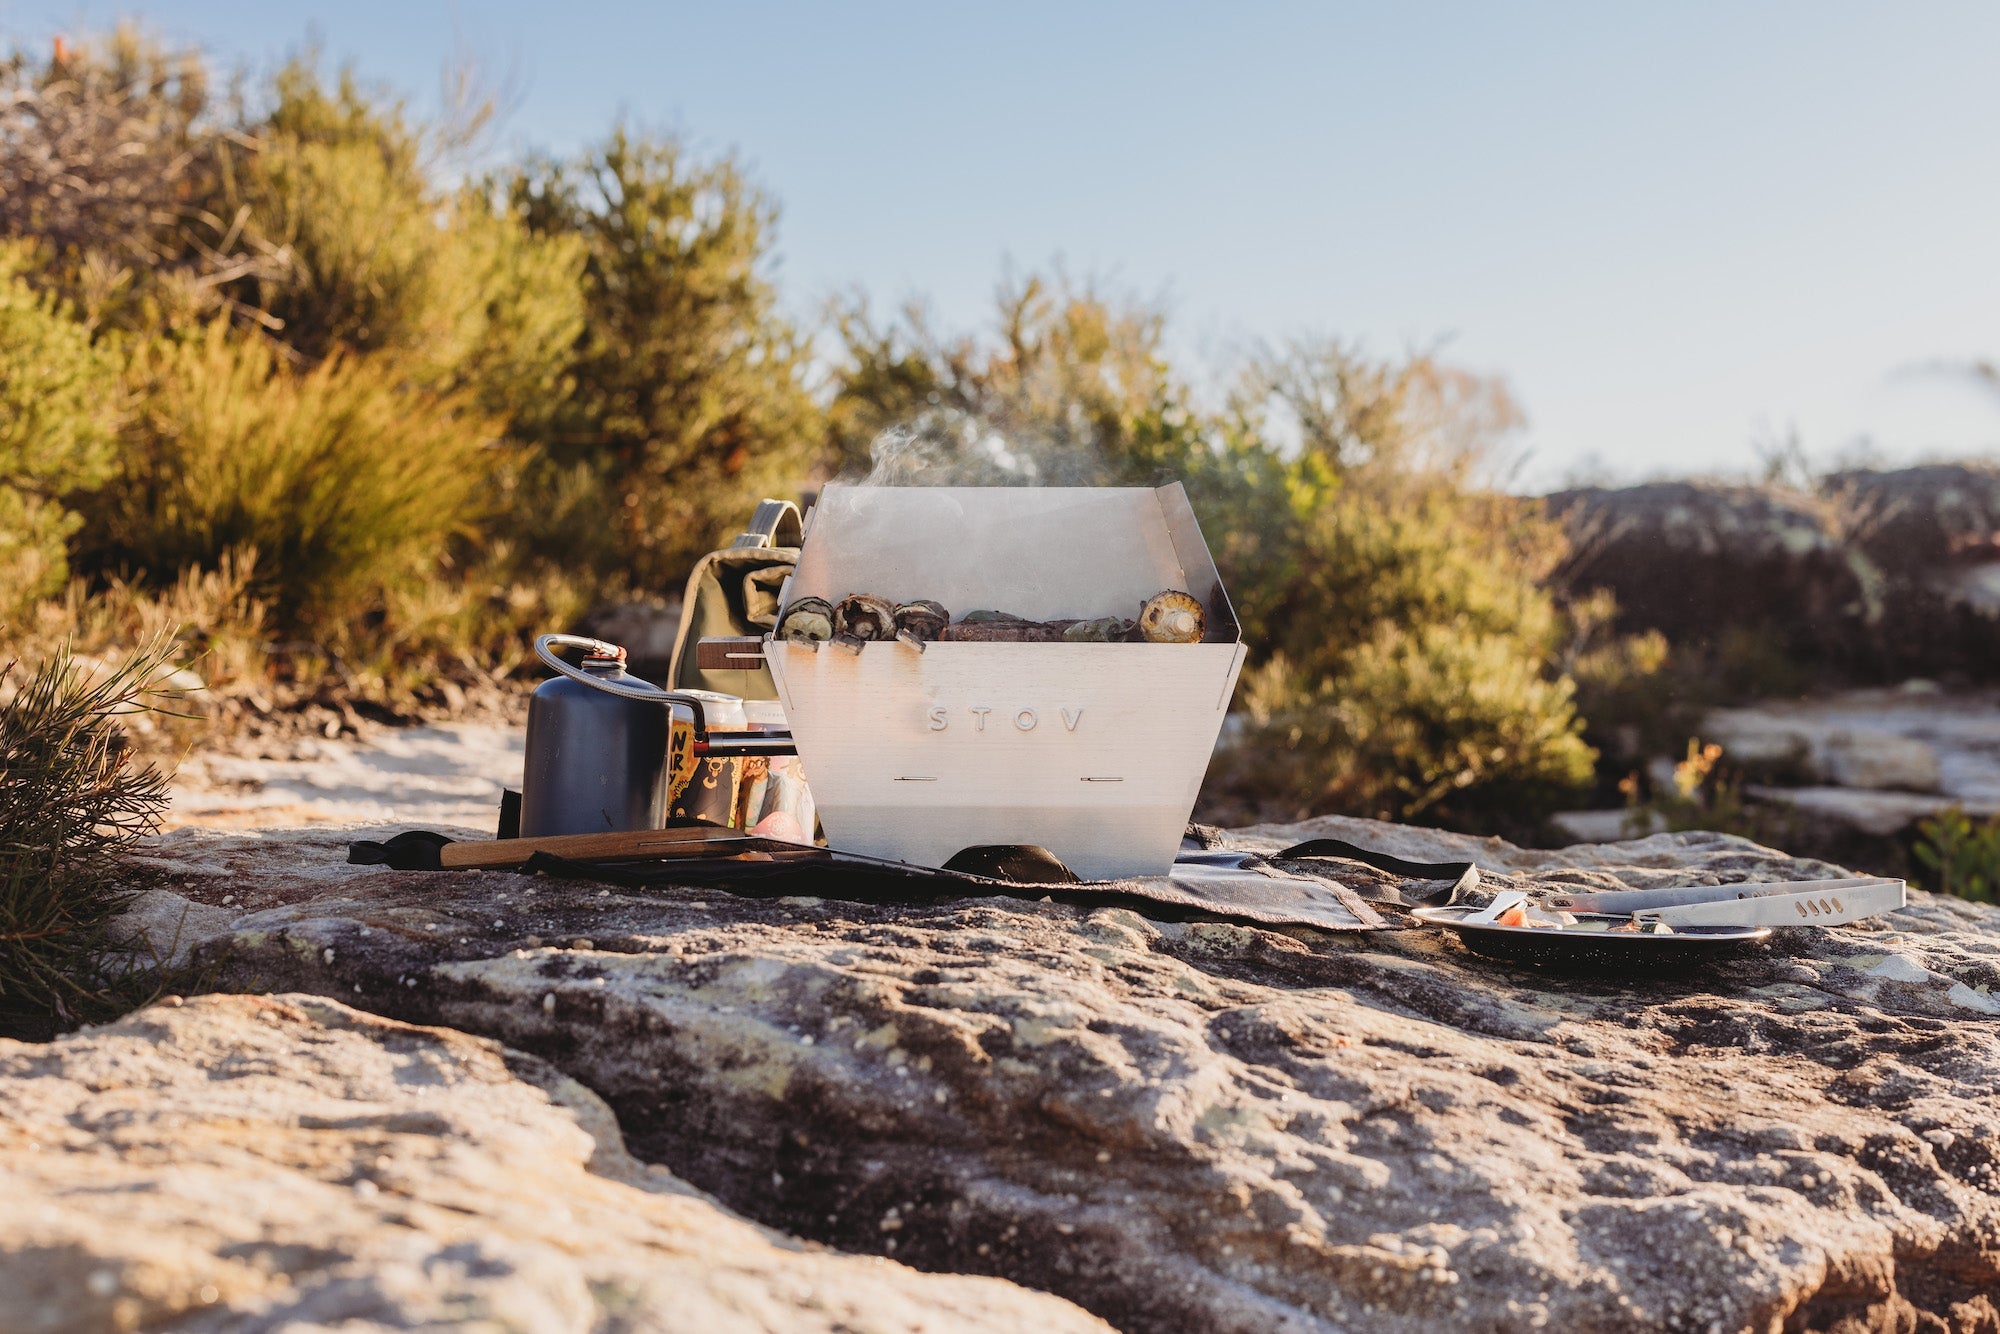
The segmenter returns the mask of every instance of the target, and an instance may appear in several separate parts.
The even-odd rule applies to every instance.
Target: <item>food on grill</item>
[[[1158,643],[1196,643],[1202,639],[1206,628],[1205,615],[1201,606],[1189,593],[1176,590],[1167,590],[1155,595],[1143,604],[1139,619],[1140,630],[1146,641]]]
[[[1663,921],[1650,920],[1636,914],[1624,920],[1601,915],[1581,917],[1567,911],[1556,910],[1552,913],[1542,908],[1524,903],[1513,906],[1494,919],[1496,925],[1549,929],[1572,932],[1653,934],[1658,935],[1675,935],[1672,927]]]
[[[899,636],[906,634],[920,641],[935,641],[950,621],[950,613],[940,604],[931,600],[919,600],[897,606],[894,612],[894,627]]]
[[[896,632],[896,606],[885,599],[865,594],[853,594],[842,599],[833,609],[832,628],[835,636],[870,641],[893,639]]]
[[[921,599],[899,604],[869,594],[851,594],[833,605],[818,597],[799,598],[787,608],[777,627],[778,638],[803,642],[833,640],[837,645],[857,652],[864,643],[893,639],[919,646],[929,642],[1117,643],[1122,642],[1198,643],[1206,631],[1206,618],[1200,604],[1188,593],[1169,589],[1144,602],[1138,621],[1118,616],[1031,621],[1003,610],[972,609],[954,622],[949,611],[935,600]]]
[[[1041,643],[1060,642],[1061,631],[1048,624],[1010,618],[1005,620],[972,621],[968,619],[946,626],[939,636],[945,642],[1018,642]]]
[[[1068,642],[1124,642],[1132,636],[1135,626],[1133,621],[1124,617],[1110,616],[1070,623],[1062,630],[1062,638]]]
[[[824,599],[816,597],[803,597],[790,604],[777,624],[775,633],[780,639],[798,642],[815,642],[829,640],[833,634],[833,606]]]

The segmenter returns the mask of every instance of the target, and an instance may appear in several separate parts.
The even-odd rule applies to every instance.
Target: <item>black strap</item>
[[[1417,862],[1364,848],[1338,839],[1321,838],[1294,845],[1270,855],[1274,860],[1297,860],[1323,858],[1337,858],[1356,862],[1406,878],[1452,882],[1448,888],[1413,897],[1423,904],[1439,904],[1455,902],[1480,885],[1477,865],[1469,861],[1431,863]]]

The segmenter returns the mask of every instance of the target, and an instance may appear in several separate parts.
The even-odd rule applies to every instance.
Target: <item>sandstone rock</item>
[[[1638,832],[1656,832],[1660,819],[1653,811],[1642,809],[1612,808],[1558,812],[1549,817],[1550,826],[1570,843],[1600,843],[1617,841]]]
[[[1940,789],[1940,762],[1933,748],[1921,740],[1881,730],[1837,729],[1821,737],[1815,758],[1817,768],[1832,784],[1853,788],[1933,793]]]
[[[1888,470],[1854,469],[1831,474],[1822,480],[1821,489],[1849,515],[1856,544],[1886,570],[1914,575],[1964,564],[1989,564],[1994,558],[1994,540],[2000,536],[2000,467],[1987,462],[1929,465]]]
[[[1104,1325],[1060,1300],[989,1279],[923,1275],[879,1259],[841,1256],[772,1235],[626,1153],[611,1115],[597,1098],[541,1061],[462,1034],[411,1027],[309,996],[218,996],[152,1006],[115,1024],[41,1046],[0,1041],[0,1329],[14,1332],[462,1329],[548,1333],[599,1330],[1102,1330]]]
[[[1883,725],[1857,724],[1841,697],[1818,702],[1780,703],[1751,708],[1712,709],[1702,722],[1701,739],[1722,744],[1728,762],[1755,778],[1877,790],[1937,792],[1943,779],[1938,751],[1927,741]]]
[[[1750,784],[1744,792],[1758,801],[1783,806],[1829,825],[1879,839],[1899,838],[1923,819],[1955,804],[1977,820],[2000,814],[2000,804],[1908,793],[1819,786],[1788,788]]]
[[[1559,582],[1578,591],[1608,587],[1619,600],[1621,623],[1628,628],[1658,628],[1680,647],[1710,646],[1734,631],[1764,639],[1795,657],[1842,652],[1867,636],[1880,611],[1880,573],[1842,541],[1836,506],[1825,498],[1774,487],[1700,482],[1665,482],[1617,489],[1583,488],[1547,496],[1548,511],[1564,523],[1573,551],[1558,575]]]
[[[1794,667],[1885,684],[1914,673],[1993,680],[2000,657],[2000,465],[1973,463],[1834,473],[1822,480],[1815,495],[1773,486],[1691,482],[1659,483],[1618,489],[1586,488],[1550,495],[1546,504],[1564,523],[1575,550],[1558,577],[1572,589],[1608,588],[1618,596],[1625,626],[1657,628],[1683,647],[1714,646],[1736,635],[1735,655],[1758,640],[1792,659]]]
[[[1127,1330],[1736,1329],[1992,1329],[2000,1317],[2000,1030],[1987,1010],[2000,979],[2000,911],[1921,895],[1894,917],[1834,930],[1783,932],[1774,946],[1681,978],[1556,978],[1499,967],[1427,929],[1347,936],[1142,917],[1121,906],[989,898],[881,906],[812,898],[761,900],[673,887],[631,893],[587,883],[483,873],[401,873],[340,865],[346,833],[304,831],[249,838],[187,829],[152,844],[140,869],[156,892],[255,905],[200,947],[217,986],[317,992],[402,1020],[453,1025],[541,1056],[604,1097],[636,1153],[787,1233],[936,1270],[997,1275],[1068,1297]],[[1366,822],[1330,819],[1248,832],[1253,847],[1330,834],[1411,858],[1475,857],[1496,885],[1656,885],[1837,874],[1734,837],[1689,833],[1549,851]]]
[[[1729,763],[1741,772],[1766,781],[1814,781],[1820,776],[1813,762],[1816,741],[1821,729],[1779,707],[1712,709],[1702,720],[1699,734],[1702,741],[1720,744]]]

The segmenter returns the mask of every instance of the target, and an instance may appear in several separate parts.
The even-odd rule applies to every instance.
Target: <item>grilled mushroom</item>
[[[814,597],[803,597],[791,602],[777,624],[775,633],[779,639],[799,642],[826,641],[833,635],[833,607],[825,599]]]
[[[975,624],[1005,622],[1021,622],[1023,618],[1009,613],[988,609],[969,611],[959,621],[963,624]]]
[[[941,640],[949,642],[1022,642],[1039,643],[1058,642],[1062,636],[1059,631],[1047,624],[1010,618],[1005,620],[972,621],[968,619],[946,626],[940,635]]]
[[[836,636],[847,636],[865,641],[893,639],[896,629],[894,604],[882,598],[864,594],[853,594],[841,600],[833,609],[833,631]]]
[[[894,614],[894,625],[898,635],[907,634],[922,642],[936,640],[950,621],[950,613],[940,604],[931,600],[919,600],[896,607]]]
[[[1155,595],[1143,604],[1139,619],[1140,630],[1146,641],[1160,643],[1195,643],[1201,640],[1206,630],[1205,615],[1201,606],[1189,593],[1177,590],[1167,590]]]
[[[1111,616],[1073,622],[1063,630],[1062,637],[1067,642],[1123,642],[1131,636],[1135,624],[1132,620],[1120,617]]]

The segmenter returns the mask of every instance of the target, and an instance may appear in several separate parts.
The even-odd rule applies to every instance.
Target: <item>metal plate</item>
[[[1422,921],[1454,931],[1465,946],[1476,953],[1529,966],[1576,971],[1669,971],[1696,966],[1766,940],[1771,934],[1771,927],[1679,927],[1673,933],[1581,931],[1468,922],[1463,919],[1479,910],[1466,905],[1414,909],[1412,915]]]

